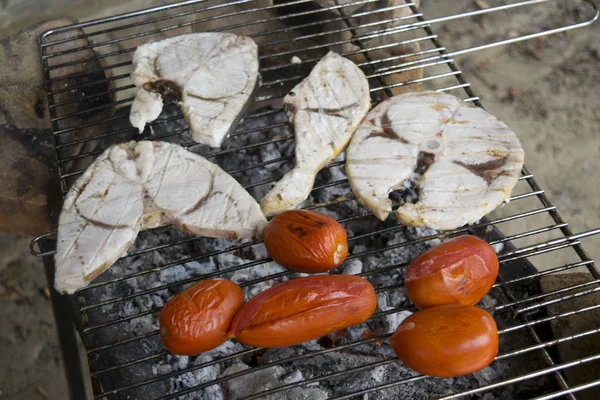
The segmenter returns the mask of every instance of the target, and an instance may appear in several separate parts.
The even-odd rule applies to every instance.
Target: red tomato
[[[371,284],[361,277],[348,275],[328,275],[293,279],[275,286],[254,297],[239,310],[232,323],[230,336],[245,344],[260,347],[280,347],[289,346],[312,340],[332,332],[365,322],[374,313],[377,303],[377,297]]]
[[[471,306],[457,305],[447,305],[427,309],[417,312],[404,320],[399,326],[390,340],[391,345],[400,359],[409,367],[422,374],[439,377],[454,377],[473,373],[489,365],[497,355],[498,349],[498,333],[496,324],[492,316],[483,309]]]
[[[233,282],[222,279],[214,279],[201,281],[172,298],[162,309],[159,316],[160,328],[160,337],[164,346],[173,353],[181,355],[192,355],[213,349],[224,343],[228,338],[228,333],[233,317],[244,302],[243,290]]]
[[[474,236],[467,235],[451,239],[423,253],[412,262],[407,269],[405,276],[405,284],[409,298],[420,309],[437,306],[452,304],[475,305],[487,294],[493,285],[498,274],[499,264],[497,256],[493,248],[486,242]]]
[[[291,210],[275,216],[264,229],[264,243],[269,254],[276,262],[290,270],[298,272],[314,273],[325,272],[342,264],[348,253],[347,232],[337,221],[330,217],[314,211],[304,210]]]

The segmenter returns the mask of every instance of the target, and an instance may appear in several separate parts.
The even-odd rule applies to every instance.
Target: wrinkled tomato
[[[162,309],[159,316],[161,341],[168,350],[178,355],[192,355],[213,349],[224,343],[228,338],[228,333],[233,317],[244,302],[243,290],[233,282],[222,279],[215,279],[202,281],[173,297]]]
[[[475,305],[488,293],[497,278],[499,267],[498,258],[493,248],[486,242],[474,236],[467,235],[451,239],[423,253],[412,262],[407,269],[405,276],[405,284],[409,298],[419,309],[450,304]]]
[[[341,329],[364,322],[372,315],[376,307],[377,297],[371,284],[363,278],[349,275],[330,275],[299,278],[282,283],[257,295],[242,307],[236,315],[229,336],[245,344],[260,347],[284,347],[302,343]]]
[[[448,305],[426,309],[417,312],[405,319],[399,326],[391,338],[390,343],[399,358],[409,367],[422,374],[440,377],[454,377],[469,374],[488,366],[494,359],[498,351],[498,333],[496,324],[492,316],[484,310],[473,306],[457,305]]]
[[[293,271],[311,273],[325,272],[342,264],[348,253],[347,234],[345,229],[333,218],[317,212],[306,210],[291,210],[278,215],[271,220],[264,230],[264,242],[269,255],[279,264]]]

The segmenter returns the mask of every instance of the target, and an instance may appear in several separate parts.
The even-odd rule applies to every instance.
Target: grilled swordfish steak
[[[258,51],[256,43],[250,38],[229,33],[192,33],[146,44],[137,48],[133,56],[134,70],[131,75],[132,82],[140,88],[131,107],[130,122],[142,132],[146,124],[156,119],[162,110],[164,99],[174,100],[178,102],[190,127],[191,136],[196,142],[219,148],[230,132],[234,130],[238,122],[251,104],[253,95],[259,84],[259,72]]]
[[[354,132],[369,110],[370,102],[368,81],[362,71],[351,61],[331,51],[314,67],[309,76],[296,86],[284,99],[284,104],[295,132],[295,167],[283,176],[261,201],[261,208],[264,214],[268,216],[277,214],[289,209],[295,208],[309,197],[317,173],[344,150]]]
[[[352,190],[361,203],[371,210],[377,218],[385,221],[392,209],[391,192],[413,186],[417,187],[418,201],[401,204],[396,213],[397,219],[404,225],[444,230],[457,228],[475,222],[507,200],[517,181],[524,162],[524,153],[520,142],[514,132],[505,124],[487,112],[450,95],[436,92],[408,93],[388,99],[372,110],[354,135],[346,153],[346,170]]]
[[[141,141],[115,145],[107,149],[86,171],[76,182],[66,197],[59,221],[57,251],[55,258],[56,266],[55,286],[60,293],[71,293],[84,286],[107,269],[130,248],[140,230],[174,223],[180,230],[198,235],[231,239],[258,236],[266,222],[258,204],[235,179],[211,162],[174,144],[159,142]]]

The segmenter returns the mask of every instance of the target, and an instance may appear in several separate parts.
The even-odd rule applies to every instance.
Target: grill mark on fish
[[[84,220],[92,225],[93,225],[102,229],[112,230],[115,229],[123,229],[132,228],[128,225],[124,224],[108,224],[104,222],[85,216],[81,212],[77,203],[80,197],[83,192],[83,189],[77,196],[76,200],[73,203],[73,207],[78,215]],[[90,196],[95,198],[104,199],[107,195],[110,189],[116,180],[113,178],[112,182],[107,186],[103,193]],[[93,174],[91,178],[86,184],[86,187],[92,180]],[[77,238],[75,242],[78,242]],[[93,212],[95,213],[98,209]]]
[[[92,259],[93,260],[97,259],[102,250],[113,236],[118,228],[116,229],[110,229],[109,233],[104,238],[100,246],[98,246],[96,250]],[[96,272],[98,275],[105,270],[110,267],[111,263],[107,260],[101,264],[100,268],[91,270],[93,271],[88,273],[87,272],[86,276],[93,276]],[[134,225],[139,228],[139,222],[143,215],[138,215],[137,219]],[[126,244],[125,250],[131,246],[135,240],[135,235],[132,240]],[[123,207],[118,218],[119,222],[123,216],[125,208]],[[125,227],[133,232],[134,228],[132,227]]]
[[[71,207],[75,209],[77,215],[81,215],[76,205],[76,203],[92,179],[94,174],[92,173],[88,179],[80,185],[79,190],[77,187],[77,181],[75,184],[70,190],[76,193],[73,201]],[[83,230],[80,225],[78,231],[77,229],[77,234],[72,243],[68,248],[65,253],[70,255],[73,249],[78,250],[79,248],[79,240],[82,234]],[[85,265],[82,255],[78,255],[81,265]],[[61,240],[58,240],[57,245],[61,243]],[[80,178],[81,179],[85,177],[85,175]]]
[[[372,158],[358,159],[346,160],[345,163],[346,165],[350,164],[351,165],[372,165],[372,164],[377,162],[381,163],[381,162],[397,160],[401,160],[405,158],[407,158],[403,156],[397,155],[398,156],[382,157]],[[375,178],[377,177],[372,177]]]
[[[109,224],[90,218],[85,216],[80,213],[78,208],[76,205],[75,207],[79,216],[87,222],[93,225],[102,229],[112,230],[115,229],[127,229],[132,228],[128,225],[124,224]]]
[[[438,102],[433,105],[430,107],[434,110],[438,112],[440,112],[444,110],[444,105]]]
[[[485,180],[488,185],[491,185],[492,181],[498,177],[503,174],[503,172],[497,173],[493,172],[505,165],[507,162],[509,156],[507,153],[504,157],[489,161],[484,163],[476,164],[467,164],[463,162],[459,161],[453,161],[453,163],[462,167],[466,169],[475,175]]]
[[[160,173],[160,175],[159,184],[158,184],[154,194],[159,193],[161,192],[166,173],[168,167],[171,161],[174,152],[174,148],[169,148],[166,156],[166,160],[164,164],[163,170]],[[143,192],[148,193],[147,189],[145,187]]]
[[[350,109],[357,106],[358,103],[352,103],[352,104],[337,108],[313,108],[315,107],[309,108],[305,108],[301,110],[303,110],[310,113],[322,113],[326,115],[342,118],[346,118],[342,113],[341,115],[342,112]]]
[[[407,140],[398,135],[398,134],[392,127],[392,123],[389,117],[387,112],[380,118],[382,131],[372,131],[364,140],[375,137],[381,137],[386,138],[391,140],[395,140],[405,144],[409,143]]]
[[[226,99],[230,98],[232,96],[225,96],[217,97],[213,98],[200,96],[192,93],[190,92],[186,92],[186,95],[193,98],[199,99],[204,101],[215,102],[226,103]]]
[[[113,159],[109,156],[105,159],[106,161],[107,159],[111,166],[111,170],[115,172],[117,174],[124,177],[124,176],[121,172],[120,168],[115,164]],[[90,177],[93,177],[95,171],[92,171],[92,176]]]
[[[233,197],[229,194],[222,191],[218,191],[212,192],[212,185],[211,187],[211,191],[202,199],[198,202],[204,204],[209,199],[214,196],[219,195],[224,195],[226,198],[225,204],[228,201],[232,201]],[[185,232],[194,233],[186,224],[175,221],[180,229]],[[226,238],[231,240],[235,240],[239,238],[239,235],[235,232],[226,232]],[[243,221],[243,216],[240,209],[237,208],[235,209],[236,215],[235,221],[239,222]],[[186,215],[192,212],[191,210],[183,214]],[[234,202],[234,206],[238,207],[237,206],[238,202]],[[211,186],[212,184],[215,182],[211,182]]]
[[[73,204],[75,205],[81,195],[85,190],[88,185],[91,181],[94,175],[93,173],[92,173],[88,180],[85,182],[78,188],[75,187],[76,185],[69,189],[77,193],[74,199]]]
[[[197,202],[193,207],[186,211],[183,215],[188,215],[196,211],[203,206],[210,197],[220,192],[213,192],[214,183],[215,179],[216,171],[211,171],[211,179],[209,185],[209,189],[206,195]]]
[[[162,76],[160,72],[157,64],[158,58],[159,57],[155,57],[152,64],[153,64],[153,70],[154,74],[158,77],[160,77]]]
[[[316,113],[321,115],[325,115],[344,119],[348,122],[348,118],[342,114],[343,111],[353,106],[353,104],[336,108],[334,107],[318,107]],[[334,89],[324,81],[323,86],[329,94],[328,98],[332,98],[334,100],[334,104],[338,105],[342,103]],[[335,130],[330,120],[326,118],[324,120],[330,133],[330,137],[335,138],[336,136]],[[317,93],[316,87],[320,82],[309,80],[307,86],[312,89],[313,94]],[[334,153],[330,157],[327,163],[331,162],[332,158],[336,153],[335,143],[330,145]],[[307,107],[304,111],[311,112],[313,108]],[[308,106],[309,102],[308,97],[306,97],[306,103]],[[334,72],[339,75],[339,69]],[[319,100],[319,105],[322,105],[321,101]],[[354,106],[359,103],[355,101]],[[323,78],[326,76],[323,73]],[[318,96],[314,98],[319,99]]]

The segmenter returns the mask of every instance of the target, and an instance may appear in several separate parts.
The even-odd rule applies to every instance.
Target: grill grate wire
[[[305,77],[307,72],[330,47],[341,46],[343,56],[362,56],[357,63],[369,78],[374,105],[398,89],[422,84],[424,88],[449,92],[481,107],[480,102],[454,62],[454,56],[590,25],[598,18],[597,8],[591,0],[582,1],[596,10],[594,19],[540,32],[452,52],[441,45],[430,25],[457,19],[546,3],[552,0],[528,0],[427,21],[411,2],[358,13],[355,7],[378,3],[380,0],[366,0],[297,12],[277,13],[290,7],[308,5],[312,0],[268,3],[261,0],[244,0],[227,3],[204,0],[192,0],[50,30],[42,35],[40,43],[48,93],[48,100],[59,165],[61,187],[64,194],[74,178],[81,174],[89,162],[111,144],[110,139],[136,135],[135,129],[126,127],[107,131],[106,126],[128,119],[127,113],[117,113],[88,122],[79,120],[91,113],[102,113],[131,105],[133,87],[127,79],[131,70],[131,54],[140,43],[160,39],[163,34],[181,34],[182,29],[206,28],[207,23],[215,31],[249,32],[259,44],[261,55],[261,72],[265,78],[253,111],[244,121],[260,120],[282,114],[280,109],[264,109],[283,97],[289,88]],[[494,287],[505,294],[509,301],[489,308],[493,311],[507,310],[513,314],[515,324],[500,331],[500,335],[520,330],[526,330],[536,344],[527,347],[500,353],[496,359],[516,357],[528,352],[539,352],[549,366],[526,374],[444,397],[449,399],[465,396],[549,374],[555,377],[561,390],[539,397],[544,399],[564,396],[574,399],[577,392],[600,384],[596,381],[569,387],[563,370],[600,359],[600,353],[562,364],[549,349],[557,345],[600,333],[600,328],[550,340],[542,340],[535,328],[542,324],[597,310],[600,304],[539,318],[535,311],[548,306],[600,292],[600,272],[580,244],[580,239],[600,232],[599,228],[575,235],[525,167],[519,185],[521,192],[513,194],[507,210],[515,203],[530,202],[531,207],[457,230],[422,237],[382,248],[372,248],[349,255],[348,259],[369,257],[389,250],[406,248],[437,239],[509,224],[514,220],[537,219],[542,225],[490,241],[494,245],[529,239],[534,242],[499,253],[501,265],[558,251],[571,251],[578,257],[575,261],[512,279],[498,281]],[[271,258],[259,259],[206,274],[126,293],[90,303],[87,295],[188,263],[261,245],[257,242],[247,242],[200,254],[186,254],[182,258],[120,276],[101,277],[73,297],[82,319],[81,330],[85,345],[90,335],[132,320],[155,317],[160,308],[152,308],[123,316],[110,314],[109,307],[159,292],[180,289],[200,280],[258,267],[270,262]],[[166,127],[166,133],[149,137],[155,140],[181,140],[180,145],[216,161],[254,149],[289,143],[294,138],[286,121],[237,130],[220,151],[211,150],[188,139],[186,127],[175,129],[185,122],[179,114],[154,121],[152,127]],[[590,271],[595,280],[524,298],[514,296],[511,285],[582,267]],[[385,340],[388,334],[267,363],[161,397],[166,400],[260,370],[306,358]],[[135,388],[167,380],[214,364],[252,354],[257,349],[249,349],[225,357],[114,388],[94,387],[97,399],[119,398]],[[355,368],[284,385],[247,397],[253,399],[399,361],[387,359]],[[92,379],[127,368],[141,368],[146,363],[155,363],[169,354],[163,350],[114,365],[92,366]],[[86,345],[89,356],[156,337],[158,332],[153,330],[100,345]],[[134,249],[123,259],[203,242],[203,238],[187,237],[158,245]],[[225,169],[235,177],[254,169],[289,164],[294,156],[283,156],[246,166],[239,165]],[[430,378],[417,376],[342,395],[334,398],[355,398],[391,387]],[[356,199],[351,195],[307,206],[323,212],[341,204],[356,204]],[[383,227],[349,237],[349,243],[405,228],[396,225]],[[288,134],[259,141],[243,141],[254,133],[276,129],[288,129]],[[366,278],[405,268],[407,263],[390,263],[359,275]],[[108,103],[80,110],[66,111],[70,106],[107,96],[112,97]],[[101,84],[106,86],[102,91],[66,100],[57,100],[67,92],[87,90]],[[265,189],[280,178],[277,171],[270,179],[243,184],[248,190]],[[284,271],[242,283],[243,288],[293,274]],[[372,214],[363,210],[338,221],[343,224],[372,219]],[[347,179],[338,179],[315,186],[313,193],[329,188],[348,187]],[[382,51],[417,44],[421,48],[403,54],[380,56]],[[424,71],[424,76],[390,83],[389,79],[419,69]],[[39,256],[52,256],[54,251],[40,252],[35,250],[37,241],[54,237],[54,232],[33,239],[32,252]],[[93,62],[99,63],[93,71],[69,72],[70,68]],[[339,21],[343,26],[307,34],[300,29],[324,27]],[[374,318],[412,309],[396,308],[375,313]],[[398,290],[402,283],[375,288],[379,293]],[[99,79],[77,81],[91,72],[107,74]],[[410,8],[408,15],[389,18],[387,13]],[[339,159],[325,169],[342,169],[345,161]],[[357,23],[362,16],[380,18],[364,24]],[[287,61],[293,55],[302,55],[300,65]],[[307,16],[322,19],[299,23],[298,19]],[[381,43],[369,46],[369,39],[383,39]],[[233,17],[242,19],[233,25],[228,22]],[[64,61],[78,53],[79,59]],[[289,24],[273,29],[271,24]],[[73,46],[57,51],[57,46]],[[397,39],[398,34],[412,35]],[[151,231],[169,230],[163,227]]]

